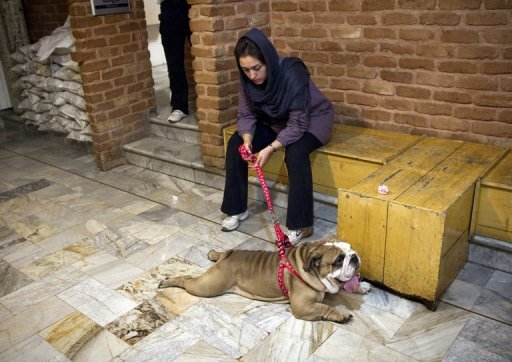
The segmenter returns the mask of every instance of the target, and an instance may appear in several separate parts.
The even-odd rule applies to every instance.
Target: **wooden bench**
[[[475,198],[473,233],[495,239],[512,243],[512,152],[509,152],[477,185],[477,192]]]
[[[333,136],[330,142],[326,145],[313,152],[311,158],[314,188],[315,191],[334,196],[338,196],[338,188],[349,188],[386,164],[419,141],[422,137],[392,132],[335,124],[334,127]],[[267,163],[263,170],[266,179],[277,181],[284,184],[288,183],[286,170],[284,162],[284,152],[280,149]],[[236,130],[236,125],[224,128],[224,144],[227,145],[227,141]],[[255,177],[255,172],[249,173]]]
[[[466,142],[426,138],[350,189],[340,189],[338,200],[338,237],[352,244],[353,248],[358,251],[362,259],[362,272],[368,279],[380,283],[401,294],[419,299],[432,309],[436,308],[438,298],[446,289],[467,261],[469,235],[473,201],[476,183],[508,150],[498,147]],[[378,195],[377,190],[380,183],[385,183],[389,190],[388,195]]]

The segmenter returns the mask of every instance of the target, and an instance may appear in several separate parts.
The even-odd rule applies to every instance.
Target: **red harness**
[[[304,281],[288,260],[285,250],[285,248],[293,247],[287,236],[282,230],[278,221],[275,215],[269,191],[260,166],[255,163],[256,157],[252,152],[246,149],[244,145],[239,146],[239,152],[243,160],[254,164],[262,188],[269,212],[271,215],[277,240],[277,245],[279,250],[278,253],[280,257],[280,263],[278,269],[277,277],[279,285],[284,294],[289,298],[289,293],[284,283],[283,276],[285,268],[302,281]]]

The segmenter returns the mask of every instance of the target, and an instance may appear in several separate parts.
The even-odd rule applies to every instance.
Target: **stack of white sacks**
[[[71,32],[68,20],[64,25],[58,28],[49,36],[43,37],[36,43],[21,47],[10,56],[17,64],[10,69],[20,76],[13,86],[21,92],[21,102],[17,105],[17,110],[26,123],[36,125],[40,131],[54,131],[66,134],[68,138],[80,141],[91,141],[91,135],[90,125],[86,109],[81,77],[77,63],[72,60],[70,55],[74,48],[74,39]]]

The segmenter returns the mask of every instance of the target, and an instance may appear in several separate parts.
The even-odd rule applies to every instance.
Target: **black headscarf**
[[[253,83],[245,74],[238,63],[242,85],[246,92],[251,102],[262,109],[267,115],[273,118],[280,119],[284,118],[290,110],[291,105],[303,107],[307,112],[309,109],[309,94],[308,90],[309,80],[309,73],[307,67],[300,58],[294,57],[286,57],[281,62],[278,53],[273,45],[261,30],[253,28],[243,36],[253,41],[261,51],[267,68],[268,77],[265,86],[259,86]]]

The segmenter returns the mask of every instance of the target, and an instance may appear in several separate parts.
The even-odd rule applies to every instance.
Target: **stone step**
[[[486,266],[487,267],[509,273],[512,273],[512,243],[503,241],[480,235],[474,235],[470,240],[468,261]]]
[[[150,117],[150,135],[171,140],[194,144],[200,144],[200,134],[198,128],[198,123],[195,117],[195,113],[183,118],[180,122],[170,123],[165,119],[156,116]]]
[[[200,146],[196,144],[154,136],[150,136],[124,146],[125,156],[128,163],[168,175],[184,179],[221,190],[224,190],[225,178],[224,170],[208,167],[203,164],[200,154]],[[314,199],[315,217],[332,222],[336,222],[337,212],[337,198],[320,193],[314,192]],[[267,183],[271,191],[273,204],[280,207],[287,208],[287,186],[268,179]],[[257,177],[249,177],[249,197],[264,202],[264,196]]]

